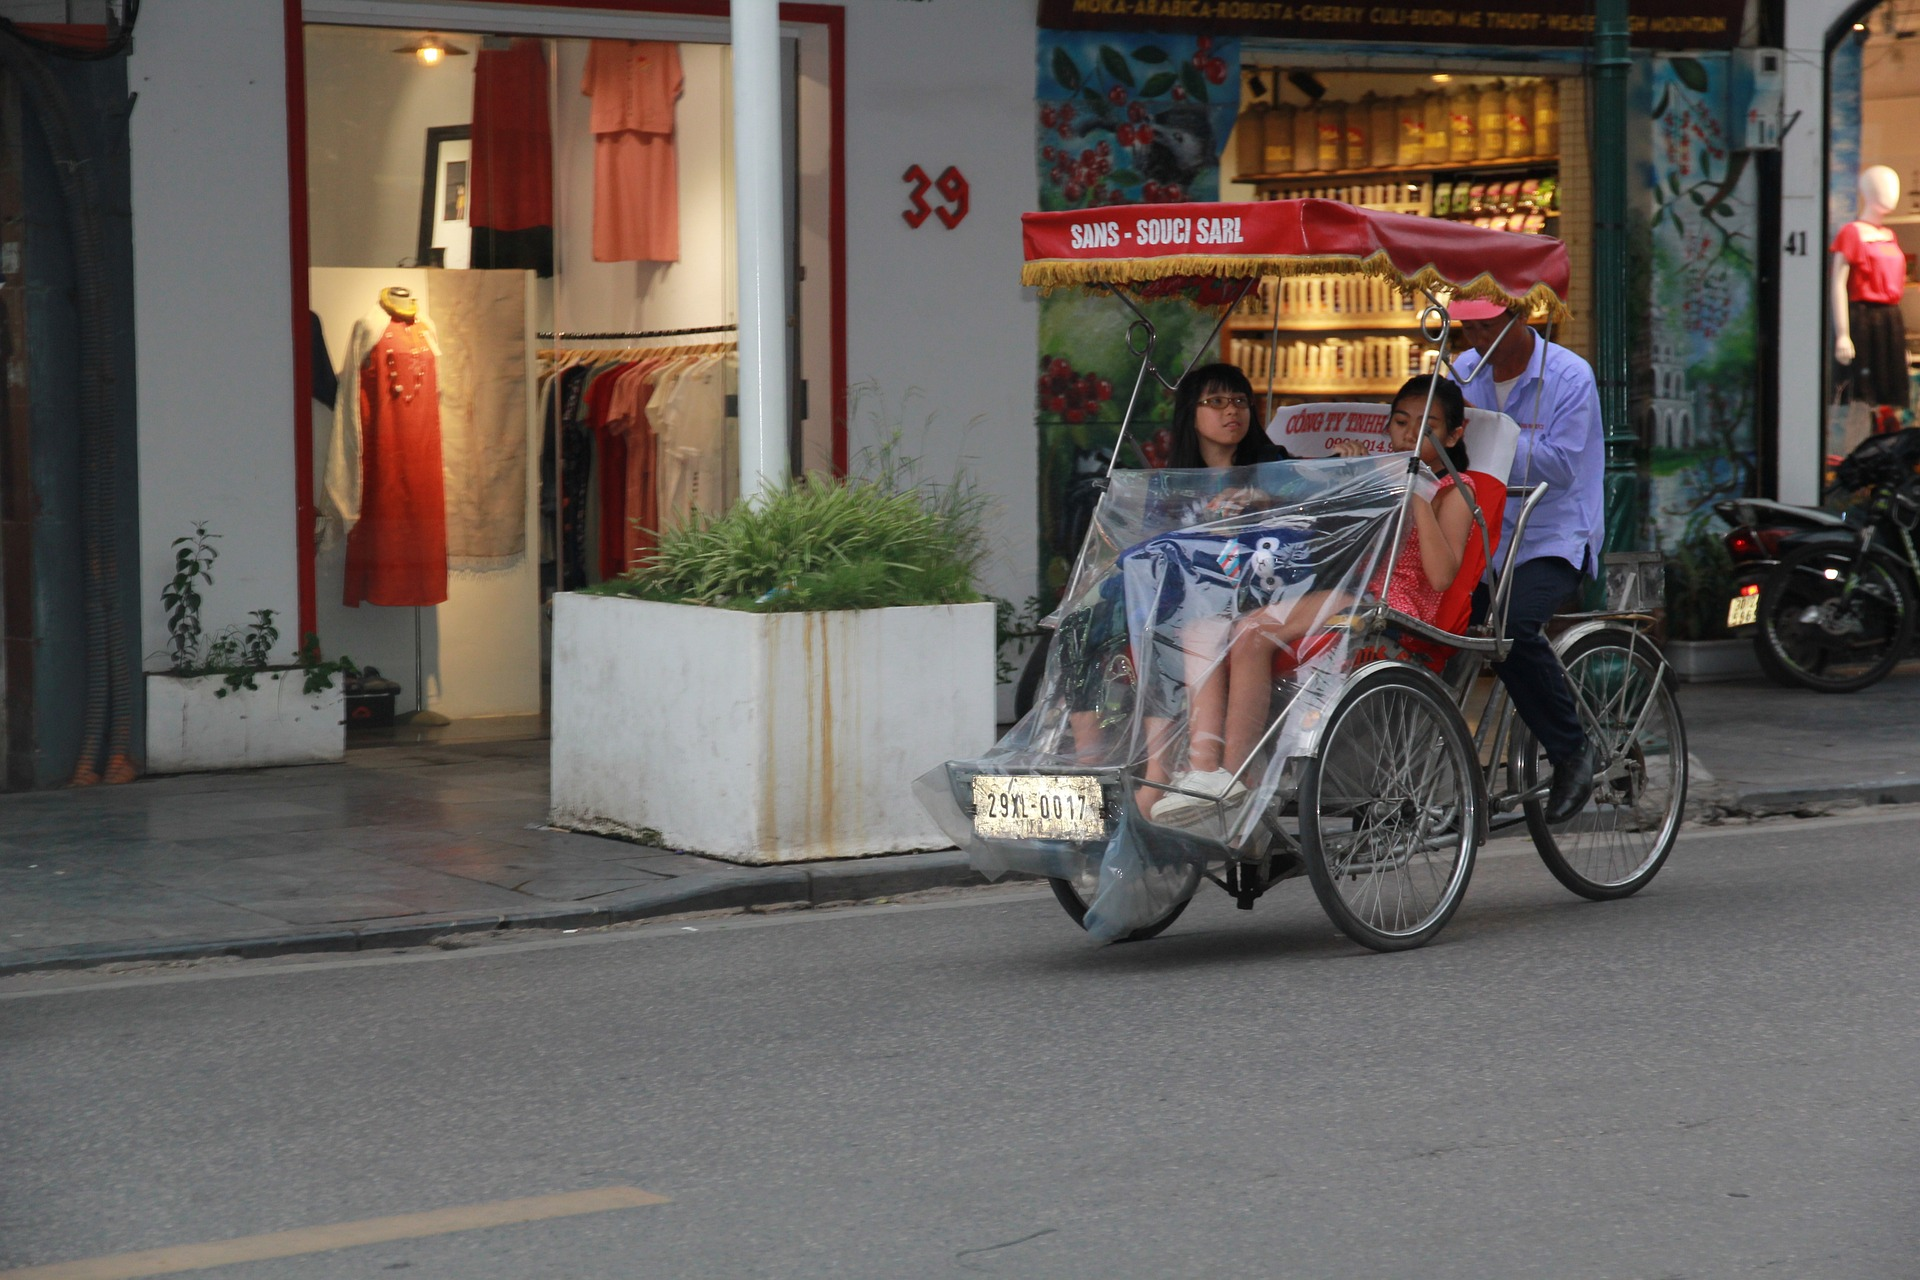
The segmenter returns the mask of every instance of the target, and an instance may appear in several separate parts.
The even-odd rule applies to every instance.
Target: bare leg
[[[1158,717],[1143,717],[1143,727],[1145,735],[1146,757],[1142,778],[1146,783],[1165,782],[1171,780],[1169,764],[1173,737],[1172,721]],[[1153,806],[1165,793],[1157,787],[1144,785],[1136,789],[1135,802],[1142,813],[1150,814]]]
[[[1225,720],[1225,767],[1232,771],[1240,770],[1264,732],[1271,699],[1273,658],[1279,647],[1279,642],[1262,633],[1257,623],[1247,621],[1236,627],[1230,654],[1229,694]]]
[[[1105,741],[1099,729],[1099,711],[1071,711],[1068,716],[1076,761],[1083,765],[1095,765],[1103,763]]]
[[[1189,768],[1199,773],[1220,769],[1228,696],[1229,675],[1225,658],[1230,624],[1224,619],[1209,619],[1188,625],[1182,632],[1188,705]]]
[[[1236,626],[1231,648],[1228,703],[1225,718],[1226,768],[1240,770],[1267,729],[1271,701],[1273,657],[1280,648],[1296,644],[1323,622],[1326,616],[1351,602],[1351,597],[1339,592],[1312,592],[1292,603],[1290,607],[1271,606],[1249,616]]]

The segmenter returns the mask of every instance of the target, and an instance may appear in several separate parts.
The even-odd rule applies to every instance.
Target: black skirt
[[[1909,403],[1909,383],[1904,322],[1899,304],[1853,301],[1849,305],[1849,323],[1856,356],[1851,364],[1843,369],[1844,383],[1853,401],[1905,408]]]

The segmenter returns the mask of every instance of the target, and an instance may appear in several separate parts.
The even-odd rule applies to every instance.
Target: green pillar
[[[1606,549],[1636,550],[1643,521],[1639,438],[1628,419],[1629,333],[1627,198],[1627,93],[1630,65],[1627,0],[1594,0],[1592,152],[1594,205],[1593,269],[1596,376],[1606,434]]]

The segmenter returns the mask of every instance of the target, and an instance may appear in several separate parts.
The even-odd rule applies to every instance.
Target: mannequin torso
[[[1863,171],[1859,181],[1860,216],[1837,235],[1831,260],[1830,301],[1837,362],[1850,365],[1857,354],[1852,332],[1850,302],[1898,302],[1900,285],[1893,279],[1894,259],[1898,258],[1899,281],[1904,281],[1904,258],[1892,233],[1883,222],[1898,204],[1901,186],[1896,171],[1878,164]],[[1856,267],[1864,269],[1857,277]]]

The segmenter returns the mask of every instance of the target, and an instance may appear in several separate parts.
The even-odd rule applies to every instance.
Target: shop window
[[[305,30],[309,295],[312,324],[317,626],[329,652],[346,652],[401,686],[355,704],[358,723],[383,724],[396,707],[425,721],[539,716],[543,708],[546,598],[621,574],[654,549],[655,531],[697,510],[717,514],[735,500],[738,482],[730,52],[724,43],[562,38],[313,25]]]

